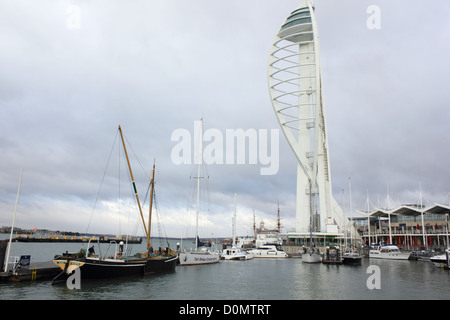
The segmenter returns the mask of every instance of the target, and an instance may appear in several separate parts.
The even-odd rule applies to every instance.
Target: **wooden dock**
[[[0,272],[0,282],[15,282],[28,281],[47,280],[51,280],[58,275],[62,270],[51,261],[46,262],[38,262],[30,264],[29,268],[22,268],[14,272],[12,270],[13,266],[11,262],[8,267],[9,272]]]
[[[333,246],[329,247],[327,246],[323,255],[323,258],[322,263],[324,264],[339,265],[343,264],[342,253],[341,255],[341,250],[338,246]]]

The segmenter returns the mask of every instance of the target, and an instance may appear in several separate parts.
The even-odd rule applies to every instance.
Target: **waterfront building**
[[[442,250],[448,247],[448,220],[450,212],[450,205],[435,204],[435,205],[428,207],[421,205],[403,205],[393,209],[376,209],[369,211],[356,211],[364,215],[364,217],[354,217],[353,219],[355,226],[363,241],[366,244],[378,243],[383,242],[397,245],[400,249],[415,250],[427,249],[430,250]]]
[[[256,231],[255,247],[258,248],[266,244],[281,244],[282,240],[280,236],[280,230],[278,229],[267,229],[263,221],[261,221],[260,224],[260,228],[257,228]]]

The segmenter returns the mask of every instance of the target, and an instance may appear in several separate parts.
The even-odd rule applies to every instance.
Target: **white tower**
[[[319,39],[314,8],[311,0],[302,0],[300,7],[292,12],[280,29],[274,41],[270,54],[268,75],[269,79],[269,88],[273,107],[281,128],[298,161],[297,184],[296,233],[302,233],[309,232],[311,227],[313,232],[337,233],[339,228],[341,233],[346,220],[343,211],[337,204],[332,195],[332,190],[325,116],[323,106],[323,92],[320,61]]]

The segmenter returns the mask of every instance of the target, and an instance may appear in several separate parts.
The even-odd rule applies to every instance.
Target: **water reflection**
[[[361,266],[310,264],[303,263],[298,257],[288,259],[255,259],[247,261],[224,261],[211,265],[178,267],[174,273],[162,275],[103,281],[94,281],[82,282],[80,290],[70,290],[64,285],[52,286],[50,282],[24,283],[0,283],[0,291],[3,299],[112,299],[217,300],[294,300],[317,299],[362,299],[366,300],[387,299],[450,299],[450,276],[449,271],[436,268],[430,262],[412,261],[392,261],[364,258]],[[41,257],[41,261],[50,260],[55,253],[60,253],[66,250],[78,250],[81,244],[71,244],[71,249],[65,244],[55,244],[47,245],[39,244],[25,246],[12,246],[17,254],[31,253],[32,258]],[[380,266],[381,290],[369,290],[366,284],[369,275],[366,271],[370,264]]]

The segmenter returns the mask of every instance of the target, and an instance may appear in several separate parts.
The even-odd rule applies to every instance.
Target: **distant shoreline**
[[[42,235],[70,237],[94,237],[98,238],[102,237],[109,238],[116,238],[118,235],[111,234],[89,233],[84,233],[69,231],[65,231],[42,229],[36,229],[34,230],[30,229],[14,228],[13,238],[15,238],[17,233],[18,236],[25,235],[41,236]],[[174,240],[195,241],[195,237],[181,238],[183,237],[161,237],[155,236],[150,239],[161,239]],[[0,234],[10,235],[11,230],[11,226],[2,226],[0,229]],[[217,237],[216,239],[222,241],[226,239],[230,239],[232,237]],[[137,239],[145,239],[145,236],[130,236]],[[205,237],[200,239],[210,239]],[[121,236],[126,236],[125,234]]]

